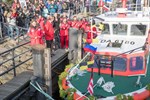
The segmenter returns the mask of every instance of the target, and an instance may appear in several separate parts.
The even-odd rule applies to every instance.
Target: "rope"
[[[70,73],[70,72],[75,69],[78,68],[79,64],[84,61],[87,56],[90,55],[90,52],[88,52],[85,57],[81,60],[80,61],[77,65],[71,68],[70,69],[68,72],[68,78]]]
[[[38,91],[48,98],[48,100],[55,100],[53,98],[43,91],[39,84],[38,83],[37,81],[36,83],[38,87],[36,87],[31,81],[30,84],[31,85]]]

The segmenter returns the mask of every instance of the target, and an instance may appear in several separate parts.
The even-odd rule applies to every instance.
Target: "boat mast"
[[[126,8],[126,4],[127,0],[122,0],[122,7],[125,8]]]

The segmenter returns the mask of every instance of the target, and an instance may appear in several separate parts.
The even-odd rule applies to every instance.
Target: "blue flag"
[[[96,52],[97,48],[92,46],[88,44],[86,45],[85,45],[84,49],[87,49],[93,52]]]

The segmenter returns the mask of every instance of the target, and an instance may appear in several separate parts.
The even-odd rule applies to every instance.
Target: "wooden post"
[[[79,62],[82,58],[82,35],[83,31],[82,30],[78,30],[78,60]]]
[[[45,74],[44,69],[44,55],[43,57],[45,46],[41,45],[34,45],[36,46],[32,46],[32,50],[33,56],[32,54],[33,58],[33,68],[34,72],[33,73],[34,77],[38,78],[35,80],[34,79],[34,78],[30,80],[34,82],[35,81],[37,81],[43,83],[44,81],[44,72]],[[38,92],[36,96],[36,99],[39,100],[45,100],[45,96],[39,92]]]
[[[43,57],[45,46],[41,45],[36,45],[32,47],[33,57],[33,68],[34,70],[33,75],[42,79],[43,81],[44,77],[44,55]]]
[[[46,91],[51,97],[52,95],[52,79],[51,66],[51,52],[50,48],[46,48],[44,51],[45,59],[45,76],[44,74],[45,78],[45,83],[48,87],[47,91]]]
[[[71,61],[69,62],[76,63],[78,55],[78,51],[77,53],[78,49],[78,30],[75,28],[70,28],[69,31],[69,50],[68,59]]]

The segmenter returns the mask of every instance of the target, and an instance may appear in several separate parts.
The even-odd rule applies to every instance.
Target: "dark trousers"
[[[47,48],[51,48],[52,50],[52,46],[53,40],[46,40],[46,46]]]

